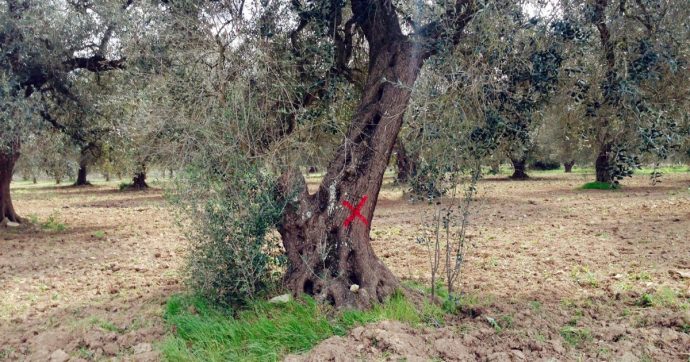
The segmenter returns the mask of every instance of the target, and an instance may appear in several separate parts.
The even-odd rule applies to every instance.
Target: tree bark
[[[77,179],[74,186],[81,186],[92,185],[87,179],[88,171],[88,165],[93,159],[95,152],[98,152],[98,149],[95,143],[91,142],[82,147],[80,152],[79,163],[79,167]]]
[[[351,0],[353,18],[367,39],[369,52],[367,79],[363,89],[363,95],[343,142],[337,150],[316,193],[309,195],[304,177],[298,171],[289,170],[281,176],[278,186],[278,196],[287,203],[278,229],[288,258],[288,268],[283,282],[295,295],[305,293],[315,296],[317,300],[327,301],[339,308],[344,307],[370,308],[373,303],[384,301],[399,285],[399,281],[375,254],[370,242],[370,227],[382,181],[409,102],[411,92],[424,60],[441,46],[437,43],[420,46],[420,37],[431,41],[441,34],[453,33],[452,42],[459,42],[459,34],[477,9],[471,1],[458,0],[456,11],[448,15],[452,25],[439,23],[425,28],[415,40],[403,35],[393,3],[387,0]],[[346,202],[365,219],[353,218],[354,213],[347,207],[343,207]]]
[[[133,177],[132,186],[133,189],[145,189],[149,188],[149,187],[146,182],[146,172],[144,171],[140,171]]]
[[[511,161],[514,168],[514,172],[510,177],[511,179],[520,180],[524,180],[529,178],[529,177],[526,172],[526,163],[527,163],[525,158],[517,159],[511,158]]]
[[[575,161],[573,160],[565,162],[564,161],[564,165],[565,173],[571,173],[572,171],[573,165],[574,167]]]
[[[6,220],[19,223],[23,221],[21,219],[17,214],[14,209],[11,197],[10,186],[13,174],[14,166],[20,154],[18,142],[15,147],[12,147],[12,151],[5,153],[0,153],[0,223]]]
[[[617,98],[611,89],[615,89],[618,82],[617,77],[615,51],[615,47],[614,43],[611,39],[611,33],[609,27],[606,22],[606,9],[609,5],[609,0],[597,0],[594,4],[594,23],[598,30],[607,69],[606,76],[606,80],[602,89],[604,96],[604,103],[615,107]],[[596,181],[601,182],[612,183],[612,178],[610,168],[610,155],[613,145],[609,132],[610,122],[608,116],[600,117],[600,135],[599,139],[601,145],[595,161]]]
[[[408,153],[401,139],[398,139],[395,145],[397,171],[396,182],[402,184],[409,182],[410,178],[415,176],[417,167],[416,160],[413,160]]]
[[[339,307],[351,306],[361,308],[367,308],[377,301],[382,301],[398,287],[399,281],[386,266],[377,258],[371,246],[369,232],[376,202],[391,152],[401,126],[404,112],[409,100],[411,88],[418,75],[421,63],[413,45],[406,41],[396,41],[389,44],[372,59],[364,96],[344,142],[339,148],[316,194],[309,196],[303,176],[296,172],[287,172],[281,180],[281,194],[286,196],[298,191],[297,201],[288,206],[279,229],[289,260],[289,268],[285,277],[285,283],[295,294],[304,293],[315,295],[319,300],[326,300]],[[346,201],[355,206],[365,195],[368,199],[360,211],[368,223],[356,219],[347,227],[343,225],[351,212],[341,204]],[[351,292],[350,287],[354,284],[359,286],[358,292]],[[397,80],[401,85],[389,83],[382,79]]]
[[[88,185],[90,184],[87,179],[88,169],[86,163],[84,163],[80,162],[77,179],[74,185],[77,186],[83,186]]]
[[[608,183],[612,182],[612,179],[610,169],[610,155],[612,147],[611,143],[606,143],[601,146],[595,162],[596,180],[598,182],[604,182]]]

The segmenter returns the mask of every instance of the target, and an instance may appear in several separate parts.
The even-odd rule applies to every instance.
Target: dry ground
[[[690,206],[690,173],[667,175],[662,184],[652,187],[644,175],[625,182],[627,187],[619,191],[588,191],[576,189],[592,176],[545,174],[534,180],[515,182],[493,177],[480,182],[482,202],[470,228],[471,245],[462,278],[463,312],[437,328],[414,329],[390,322],[355,330],[348,336],[327,340],[303,359],[418,359],[541,360],[690,360],[690,278]],[[48,227],[0,230],[0,360],[97,359],[157,360],[156,343],[164,334],[161,303],[181,289],[178,273],[185,244],[158,191],[118,192],[113,185],[79,188],[20,185],[14,187],[15,206],[23,214],[45,224],[52,214],[54,222]],[[386,187],[379,200],[371,237],[377,253],[402,278],[424,281],[428,278],[427,249],[416,243],[425,206],[408,204],[399,189]]]
[[[51,216],[55,221],[48,227],[0,231],[0,359],[45,361],[50,359],[65,360],[63,352],[73,359],[97,360],[106,357],[139,360],[159,360],[151,345],[165,333],[161,318],[162,305],[169,295],[179,290],[178,270],[184,242],[164,206],[161,191],[133,192],[119,192],[114,185],[77,188],[39,185],[17,187],[13,190],[16,208],[24,215],[44,224]]]

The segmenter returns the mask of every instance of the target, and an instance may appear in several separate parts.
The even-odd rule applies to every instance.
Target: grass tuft
[[[591,182],[584,184],[581,188],[585,190],[613,190],[620,189],[621,186],[618,184],[603,182],[595,181],[597,182]]]
[[[52,213],[45,222],[41,224],[41,227],[46,230],[51,231],[58,232],[62,232],[66,230],[66,224],[62,223],[57,220],[57,213]]]
[[[277,361],[287,354],[307,351],[321,341],[334,335],[343,335],[354,326],[385,320],[396,320],[414,325],[419,324],[433,318],[442,318],[442,309],[428,304],[420,311],[400,293],[395,293],[388,302],[376,306],[368,311],[349,310],[336,313],[319,304],[307,296],[303,301],[293,301],[283,304],[272,304],[262,301],[254,302],[241,311],[234,311],[217,307],[200,297],[174,296],[168,301],[164,315],[166,322],[171,326],[172,332],[163,342],[162,351],[166,361],[225,361],[232,360],[255,361]]]
[[[586,328],[578,328],[569,325],[562,328],[560,332],[561,335],[568,344],[574,347],[582,347],[585,343],[590,342],[593,338],[590,330]]]

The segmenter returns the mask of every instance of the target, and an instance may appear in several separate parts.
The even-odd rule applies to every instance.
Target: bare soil
[[[546,174],[526,181],[511,181],[503,177],[491,177],[481,182],[479,208],[471,222],[468,253],[460,287],[463,295],[463,313],[447,320],[441,328],[414,329],[389,322],[354,330],[347,338],[333,337],[305,356],[291,357],[313,361],[362,359],[367,360],[475,360],[490,361],[527,360],[690,361],[690,174],[667,175],[662,183],[652,186],[645,175],[624,181],[625,187],[619,191],[581,190],[580,186],[591,179],[591,175]],[[379,200],[372,233],[374,250],[399,277],[429,283],[429,269],[427,248],[415,242],[425,219],[424,204],[408,204],[400,189],[386,189]]]
[[[462,278],[463,312],[436,325],[415,328],[394,322],[384,322],[355,329],[348,336],[329,338],[308,354],[288,357],[293,360],[463,360],[572,360],[689,361],[690,347],[690,174],[666,175],[663,183],[652,187],[643,175],[625,181],[626,187],[618,191],[579,190],[592,176],[547,174],[527,181],[511,181],[497,177],[481,181],[479,211],[472,220],[467,258]],[[13,189],[15,205],[20,214],[44,224],[52,215],[53,225],[0,229],[0,360],[160,360],[155,344],[166,332],[161,316],[166,298],[182,289],[179,271],[186,245],[158,190],[139,192],[117,192],[113,184],[78,188],[20,184]],[[428,258],[426,248],[415,242],[421,231],[427,204],[409,204],[401,189],[386,184],[378,201],[372,234],[375,251],[400,278],[428,282]]]
[[[113,185],[76,187],[32,186],[18,186],[12,190],[16,207],[24,217],[31,217],[40,225],[0,230],[0,360],[59,361],[98,360],[110,358],[145,361],[160,359],[154,345],[165,333],[161,317],[163,305],[169,296],[180,289],[178,272],[184,247],[183,239],[165,208],[160,190],[141,192],[118,192]],[[51,217],[55,221],[49,226],[39,226]]]

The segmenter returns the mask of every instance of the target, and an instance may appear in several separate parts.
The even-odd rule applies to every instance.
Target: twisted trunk
[[[566,162],[564,164],[565,173],[571,173],[572,171],[573,165],[574,167],[575,161],[573,160]]]
[[[596,178],[596,182],[604,182],[608,183],[612,182],[612,179],[610,169],[610,155],[612,147],[611,143],[606,143],[601,146],[595,162]]]
[[[421,61],[413,44],[402,38],[387,44],[372,57],[364,95],[347,135],[329,166],[318,191],[314,195],[309,195],[303,176],[296,172],[287,172],[281,179],[280,194],[290,201],[279,228],[289,261],[289,267],[284,282],[295,294],[307,293],[340,307],[349,306],[367,308],[391,295],[400,282],[374,253],[370,243],[370,226],[386,167],[403,120],[403,115],[409,100],[411,88],[419,73]],[[359,211],[368,222],[355,218],[346,227],[345,222],[353,212],[342,204],[346,201],[356,206],[363,197],[367,198]]]
[[[7,153],[0,153],[0,222],[4,222],[6,218],[8,221],[20,223],[22,221],[15,211],[11,197],[10,187],[15,163],[20,156],[18,142],[15,147],[11,147],[11,151]]]
[[[514,172],[510,177],[511,179],[520,180],[524,180],[529,178],[529,177],[526,172],[526,159],[524,158],[517,159],[511,158],[511,161],[514,168]]]
[[[616,94],[611,90],[617,88],[617,72],[615,66],[616,62],[614,42],[611,39],[611,33],[608,25],[606,22],[606,9],[609,5],[609,0],[597,0],[594,4],[594,23],[599,33],[600,41],[607,70],[606,75],[606,80],[602,88],[605,104],[612,106],[616,106]],[[613,145],[609,132],[610,122],[608,116],[600,117],[600,148],[595,161],[596,181],[609,183],[613,182],[610,167],[610,155]]]
[[[87,179],[88,171],[88,163],[89,153],[92,146],[90,144],[80,150],[79,167],[77,179],[74,185],[77,186],[81,186],[90,185]]]
[[[145,189],[149,187],[146,182],[146,173],[145,171],[141,171],[137,173],[134,175],[132,183],[132,188],[137,189]]]
[[[288,268],[284,281],[294,294],[306,293],[339,307],[367,308],[391,295],[399,285],[399,281],[375,254],[370,243],[370,226],[386,168],[401,126],[413,86],[425,58],[437,51],[442,44],[457,43],[464,26],[469,22],[477,8],[472,0],[457,0],[454,11],[445,15],[445,21],[433,22],[419,30],[418,36],[411,38],[403,34],[393,2],[386,0],[350,0],[353,18],[367,39],[369,56],[367,78],[362,98],[345,138],[328,167],[317,192],[310,196],[303,176],[295,170],[284,173],[279,182],[278,193],[287,203],[278,231],[281,235],[288,259]]]
[[[85,162],[80,162],[77,179],[74,185],[77,186],[83,186],[91,184],[87,181],[88,168]]]

